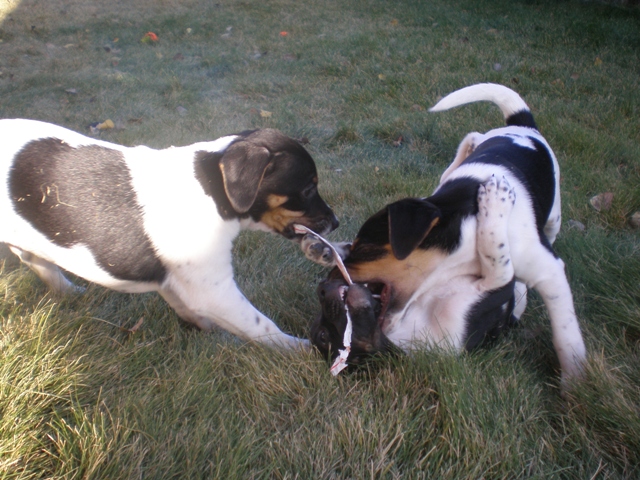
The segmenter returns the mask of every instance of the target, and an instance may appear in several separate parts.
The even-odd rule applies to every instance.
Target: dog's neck
[[[241,215],[235,211],[225,191],[223,178],[219,163],[224,152],[217,152],[199,151],[195,153],[194,168],[195,176],[204,190],[205,194],[211,197],[216,205],[219,215],[225,220],[241,219],[249,214]]]

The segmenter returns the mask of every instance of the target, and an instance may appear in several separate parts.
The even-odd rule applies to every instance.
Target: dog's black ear
[[[393,254],[398,260],[402,260],[408,257],[422,242],[426,237],[432,228],[436,225],[440,218],[440,210],[434,205],[424,200],[418,199],[411,198],[401,200],[387,206],[389,229],[389,238]]]
[[[238,213],[246,213],[251,207],[256,199],[259,188],[271,159],[271,152],[266,148],[245,141],[241,141],[231,145],[223,154],[219,164],[222,174],[225,191],[232,206]]]

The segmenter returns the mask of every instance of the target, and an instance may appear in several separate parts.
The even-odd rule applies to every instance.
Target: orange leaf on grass
[[[153,32],[147,32],[142,38],[141,40],[143,43],[156,42],[159,40],[157,35]]]

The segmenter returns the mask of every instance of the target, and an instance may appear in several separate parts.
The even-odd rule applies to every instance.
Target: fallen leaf
[[[392,19],[390,22],[391,25],[393,26],[397,26],[399,23],[400,22],[396,19]]]
[[[612,192],[606,192],[601,194],[596,195],[590,199],[590,203],[593,208],[598,212],[602,211],[606,211],[610,209],[612,205],[612,202],[614,195]]]
[[[581,231],[585,231],[586,228],[585,225],[580,222],[572,219],[568,221],[568,224],[569,228],[573,228],[577,229]]]
[[[109,119],[108,119],[103,122],[96,122],[89,125],[89,128],[92,133],[98,133],[100,130],[111,129],[115,127],[115,125],[113,121]]]
[[[597,56],[594,62],[594,66],[599,67],[597,66],[601,66],[603,62],[601,58]]]
[[[144,43],[151,43],[158,42],[159,39],[157,35],[153,32],[148,32],[142,37],[141,42]]]
[[[97,125],[97,128],[101,130],[106,129],[113,129],[115,126],[114,122],[112,120],[108,119],[103,122]]]
[[[263,118],[271,118],[272,116],[272,112],[264,110],[260,110],[260,116]]]
[[[387,77],[383,74],[379,74],[378,77],[378,79],[384,81],[386,78]]]

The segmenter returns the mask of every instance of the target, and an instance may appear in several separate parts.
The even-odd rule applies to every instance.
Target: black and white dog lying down
[[[405,351],[433,346],[449,346],[456,350],[473,348],[487,338],[493,337],[519,317],[525,309],[527,287],[539,292],[549,312],[554,344],[560,363],[563,385],[581,374],[586,353],[563,263],[551,248],[561,224],[558,163],[550,147],[538,131],[528,107],[518,94],[503,86],[492,84],[479,84],[451,93],[430,110],[439,111],[476,101],[492,101],[501,108],[508,126],[484,133],[469,133],[459,146],[456,157],[442,176],[440,184],[431,197],[403,199],[387,206],[364,223],[352,244],[344,248],[344,264],[355,284],[347,288],[336,268],[318,289],[323,312],[311,329],[311,341],[323,354],[335,359],[342,346],[346,323],[345,303],[352,321],[351,347],[347,363],[357,363],[368,355],[400,348]],[[310,235],[303,240],[303,250],[313,260],[330,267],[335,261],[330,251]]]
[[[234,281],[232,263],[232,242],[242,228],[274,232],[297,242],[302,238],[294,232],[293,224],[301,224],[326,234],[338,226],[337,218],[318,193],[316,167],[309,153],[297,142],[275,130],[249,131],[187,146],[156,150],[143,146],[127,147],[96,140],[52,124],[22,119],[0,119],[0,172],[5,179],[0,186],[0,239],[52,289],[63,292],[80,291],[62,273],[61,268],[92,282],[123,292],[158,291],[183,319],[204,330],[218,326],[242,338],[285,347],[292,347],[309,343],[284,333],[245,298]]]

